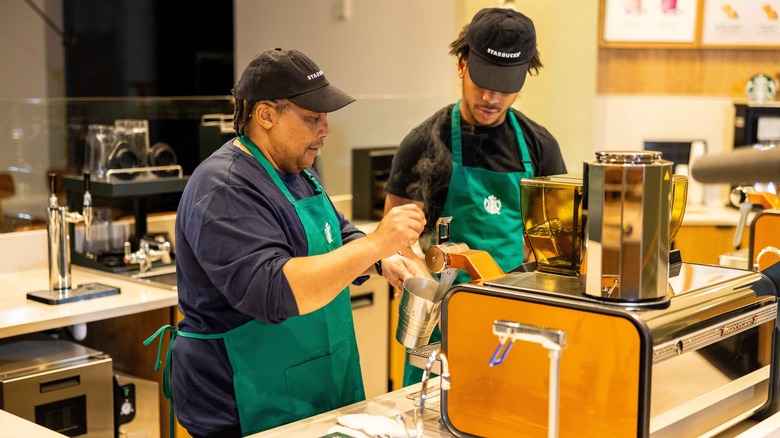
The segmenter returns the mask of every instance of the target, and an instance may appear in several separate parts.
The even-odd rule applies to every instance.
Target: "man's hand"
[[[383,270],[383,277],[393,286],[399,289],[403,289],[403,283],[406,279],[414,277],[430,277],[427,273],[421,269],[418,264],[400,254],[396,254],[381,261]]]
[[[372,240],[377,246],[378,251],[383,259],[397,253],[402,249],[410,247],[416,242],[423,230],[426,222],[423,211],[416,205],[412,204],[408,204],[393,208],[387,213],[379,224],[374,232],[370,234],[367,238]]]

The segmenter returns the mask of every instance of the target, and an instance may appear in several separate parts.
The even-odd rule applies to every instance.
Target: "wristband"
[[[374,263],[374,266],[377,274],[381,276],[383,275],[382,264],[382,259],[381,259]]]

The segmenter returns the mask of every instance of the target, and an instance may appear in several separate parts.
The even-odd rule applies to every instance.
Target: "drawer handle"
[[[52,381],[40,383],[40,393],[44,393],[58,390],[66,388],[80,385],[80,374],[75,376],[69,377]]]
[[[356,310],[361,308],[373,306],[374,302],[374,295],[373,291],[359,295],[351,296],[351,302],[352,310]]]

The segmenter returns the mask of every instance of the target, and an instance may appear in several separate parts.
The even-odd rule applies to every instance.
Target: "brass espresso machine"
[[[447,376],[451,376],[451,387],[442,391],[441,416],[448,429],[457,436],[611,436],[672,437],[714,435],[749,417],[765,415],[778,411],[777,348],[778,285],[759,272],[685,263],[669,247],[684,214],[686,179],[671,174],[671,162],[662,160],[659,152],[598,152],[596,161],[586,164],[584,175],[564,175],[524,179],[521,184],[526,238],[537,260],[504,274],[487,253],[444,238],[426,252],[426,264],[434,273],[463,268],[475,281],[450,288],[441,304],[442,352],[448,359]]]

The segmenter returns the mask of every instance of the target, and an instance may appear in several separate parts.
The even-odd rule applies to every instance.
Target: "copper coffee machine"
[[[442,392],[441,415],[448,429],[457,436],[641,436],[668,437],[712,435],[748,418],[778,411],[777,349],[778,284],[759,272],[685,263],[669,248],[684,213],[686,179],[671,174],[671,162],[662,160],[658,152],[599,152],[594,162],[586,164],[584,175],[563,175],[524,179],[521,184],[525,235],[537,261],[518,266],[510,272],[470,269],[482,278],[450,288],[441,305],[442,344],[438,347],[447,358],[452,387]],[[435,271],[481,263],[489,249],[459,251],[459,245],[431,246],[438,255]],[[451,226],[467,226],[453,218]],[[459,260],[475,256],[469,264]]]

